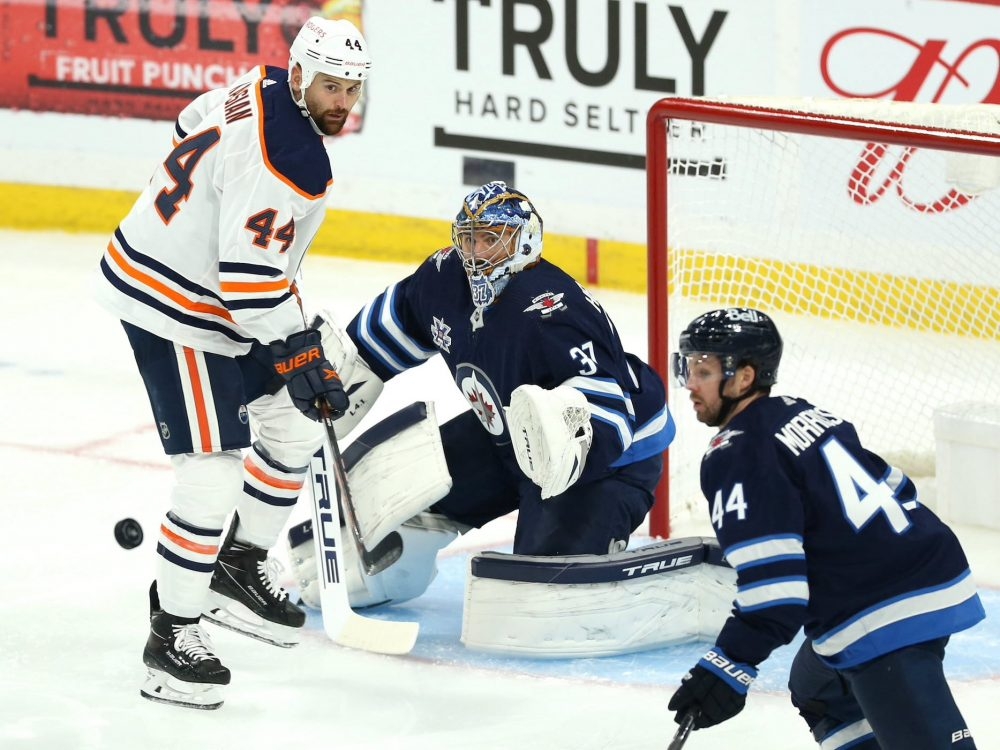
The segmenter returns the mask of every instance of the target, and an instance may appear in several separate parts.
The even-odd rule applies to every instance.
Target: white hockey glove
[[[522,385],[513,391],[510,406],[505,409],[516,458],[521,469],[541,490],[542,499],[556,497],[578,480],[583,471],[593,437],[589,405],[582,393],[568,386],[559,386],[550,390],[533,385]]]
[[[382,380],[374,374],[361,357],[356,346],[344,330],[337,325],[332,314],[324,309],[312,321],[312,328],[317,329],[320,333],[324,353],[338,374],[349,399],[349,406],[345,414],[334,422],[335,435],[340,439],[345,438],[361,420],[370,409],[382,391],[384,384]]]

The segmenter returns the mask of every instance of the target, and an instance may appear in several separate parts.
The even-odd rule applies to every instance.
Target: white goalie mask
[[[369,77],[372,64],[366,40],[354,24],[346,20],[332,20],[314,16],[306,21],[291,44],[289,62],[289,87],[291,91],[291,73],[295,65],[300,66],[302,73],[299,98],[292,92],[293,98],[305,116],[310,117],[305,101],[305,93],[318,73],[322,73],[333,77],[350,81],[363,81]]]
[[[509,187],[503,181],[493,181],[482,186],[467,196],[453,224],[451,241],[461,257],[469,280],[473,301],[477,308],[485,308],[493,302],[513,275],[537,261],[541,255],[543,230],[541,217],[525,195]]]

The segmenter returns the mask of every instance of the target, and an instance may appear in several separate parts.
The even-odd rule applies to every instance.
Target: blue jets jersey
[[[359,312],[347,329],[371,369],[385,380],[440,353],[469,404],[491,436],[501,459],[514,471],[518,471],[502,407],[509,405],[512,390],[525,383],[550,389],[563,384],[578,389],[589,401],[594,438],[580,483],[596,479],[617,468],[663,452],[674,436],[674,425],[666,406],[663,382],[647,364],[624,351],[616,329],[600,304],[572,278],[546,260],[513,276],[496,301],[485,310],[479,325],[473,323],[474,308],[460,255],[450,247],[433,254],[414,273],[390,287]]]
[[[733,612],[716,642],[731,658],[758,665],[778,646],[790,642],[801,626],[813,640],[816,653],[834,669],[856,666],[904,646],[946,636],[974,625],[985,617],[964,553],[954,533],[918,500],[916,488],[905,475],[862,447],[853,425],[804,401],[788,397],[769,397],[752,402],[712,439],[702,461],[701,482],[717,537],[729,563],[738,571],[738,590]]]

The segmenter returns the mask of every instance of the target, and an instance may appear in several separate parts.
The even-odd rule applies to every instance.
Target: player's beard
[[[698,421],[711,427],[716,427],[720,425],[721,421],[721,414],[725,401],[719,400],[713,407],[703,400],[699,399],[700,409],[696,408],[695,411]]]
[[[349,110],[326,110],[313,118],[322,132],[328,136],[333,136],[339,134],[346,124]]]

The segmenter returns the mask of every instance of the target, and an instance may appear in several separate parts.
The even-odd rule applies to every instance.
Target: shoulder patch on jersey
[[[721,450],[731,445],[734,438],[742,434],[744,431],[728,429],[720,432],[711,440],[703,458],[706,458],[717,450]]]
[[[558,311],[567,309],[566,305],[562,302],[565,293],[544,292],[544,293],[533,298],[531,304],[522,311],[526,313],[538,311],[542,317],[547,317]]]

